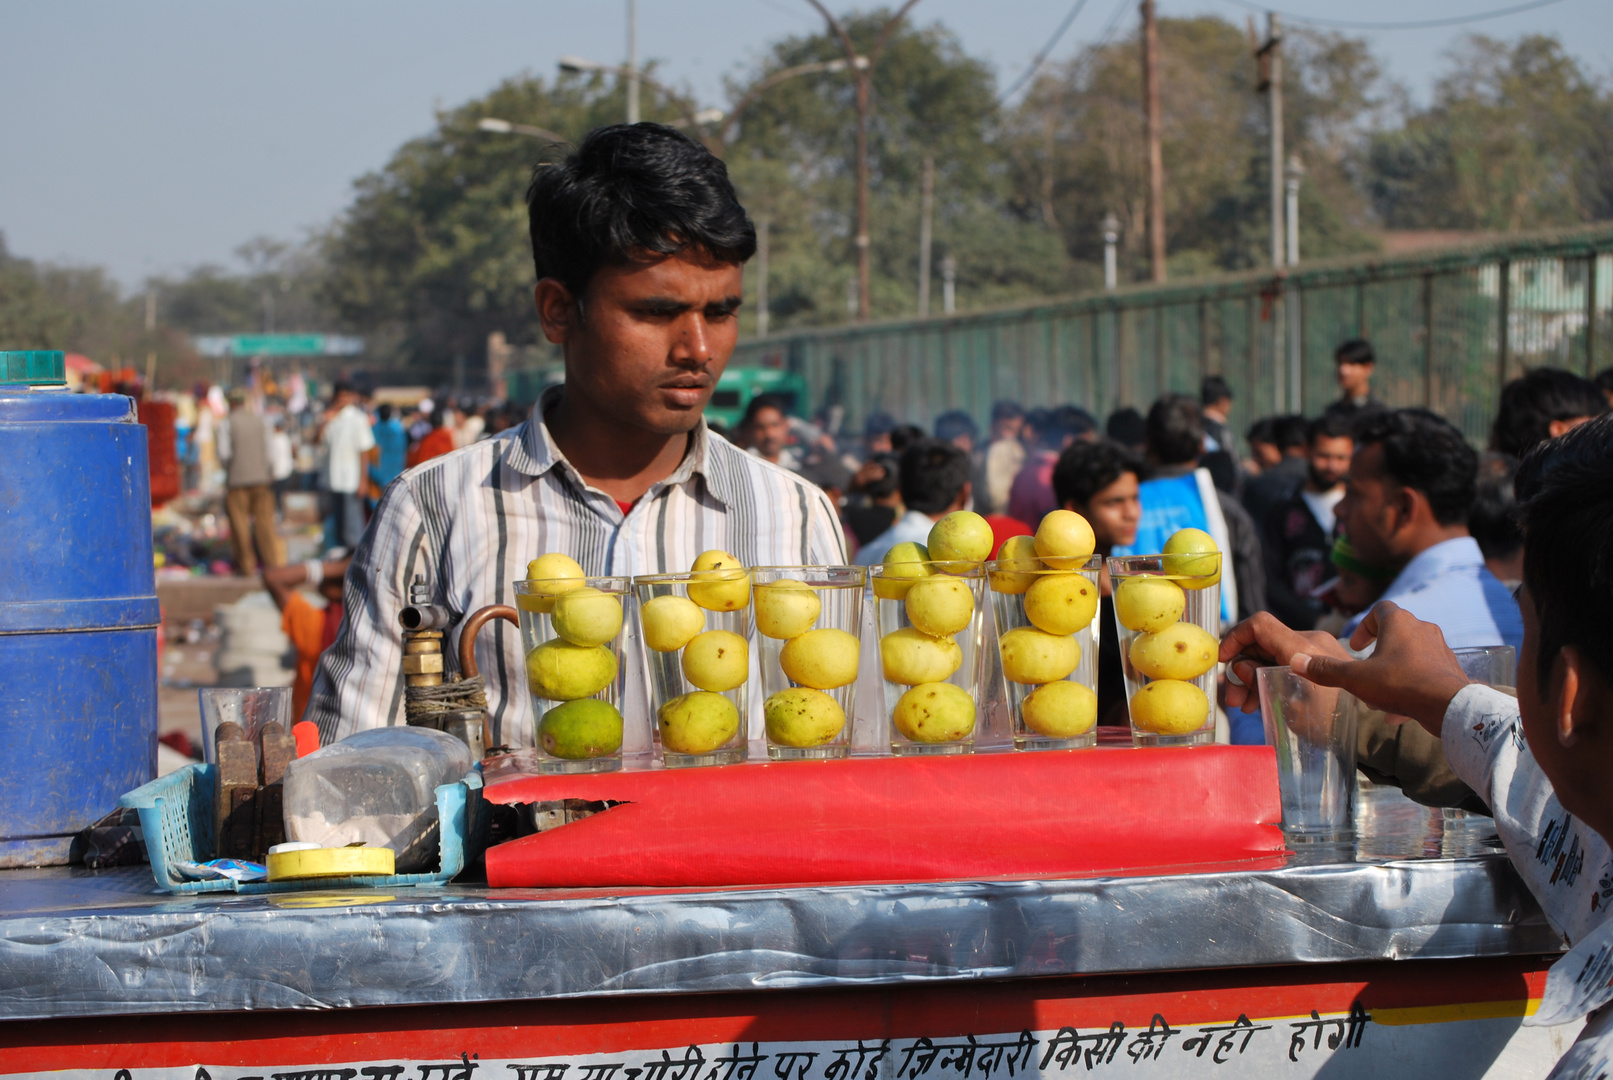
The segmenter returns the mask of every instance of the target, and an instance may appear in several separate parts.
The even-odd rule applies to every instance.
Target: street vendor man
[[[550,552],[568,554],[592,577],[687,571],[702,552],[721,548],[747,566],[845,563],[843,533],[827,497],[808,480],[739,449],[709,429],[701,416],[736,344],[744,262],[756,251],[756,233],[717,156],[673,128],[642,122],[596,129],[562,163],[539,166],[527,194],[538,320],[546,337],[564,352],[565,382],[543,393],[524,424],[406,471],[388,486],[354,555],[344,586],[345,614],[335,642],[322,656],[305,718],[317,723],[324,745],[362,729],[404,723],[403,654],[398,618],[417,574],[457,623],[486,605],[510,604],[530,561]],[[519,633],[497,619],[478,636],[474,656],[488,682],[489,745],[530,746],[534,724]],[[623,713],[647,715],[645,692],[631,665]],[[445,663],[454,671],[459,641],[455,630],[444,641]],[[628,639],[623,653],[638,657],[637,641]]]

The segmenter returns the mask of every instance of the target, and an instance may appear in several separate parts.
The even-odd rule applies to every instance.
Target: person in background
[[[1147,455],[1153,474],[1140,485],[1141,518],[1135,542],[1116,554],[1148,554],[1160,552],[1172,534],[1183,528],[1198,528],[1212,535],[1222,553],[1223,619],[1242,618],[1264,608],[1265,573],[1259,532],[1253,521],[1233,497],[1215,488],[1207,470],[1198,467],[1204,439],[1197,398],[1173,393],[1156,400],[1147,417]]]
[[[1241,686],[1228,683],[1224,699],[1229,709],[1246,703],[1259,664],[1287,665],[1316,685],[1346,690],[1371,708],[1410,718],[1439,747],[1448,766],[1492,808],[1495,829],[1516,871],[1570,949],[1548,971],[1540,1006],[1523,1024],[1552,1027],[1588,1017],[1573,1043],[1552,1069],[1547,1080],[1589,1080],[1606,1076],[1613,1057],[1613,916],[1609,907],[1609,869],[1613,861],[1613,692],[1613,563],[1608,560],[1607,536],[1613,531],[1613,418],[1604,417],[1541,445],[1520,467],[1517,484],[1526,539],[1521,611],[1524,629],[1514,694],[1469,681],[1438,628],[1389,603],[1381,603],[1349,642],[1357,650],[1376,645],[1368,659],[1357,660],[1324,636],[1295,634],[1266,618],[1236,627],[1221,644],[1221,659],[1235,660]]]
[[[407,426],[407,431],[411,444],[416,444],[425,438],[432,428],[431,415],[436,409],[436,403],[430,398],[425,398],[418,403],[413,417]]]
[[[1598,373],[1594,379],[1594,383],[1603,394],[1609,408],[1613,410],[1613,368],[1608,368]]]
[[[1140,458],[1146,451],[1146,422],[1142,414],[1135,408],[1128,406],[1116,410],[1106,419],[1105,433],[1108,438],[1129,450]]]
[[[1276,417],[1265,417],[1253,422],[1246,434],[1246,440],[1250,449],[1250,456],[1244,460],[1244,471],[1250,477],[1258,476],[1268,469],[1280,463],[1283,459],[1283,454],[1276,441]]]
[[[407,453],[407,466],[411,468],[433,459],[447,454],[456,449],[452,426],[452,410],[444,405],[429,412],[427,433]]]
[[[1362,563],[1356,556],[1353,547],[1341,536],[1335,540],[1329,558],[1336,576],[1316,589],[1317,596],[1329,609],[1318,621],[1313,629],[1337,638],[1351,618],[1370,607],[1380,597],[1395,575],[1392,571]]]
[[[462,411],[456,441],[459,447],[468,446],[480,440],[486,428],[485,406],[475,405]]]
[[[899,455],[910,445],[928,438],[924,430],[916,425],[908,424],[900,424],[891,429],[889,435],[890,451]]]
[[[902,512],[898,460],[896,454],[880,453],[872,456],[857,473],[852,485],[866,495],[866,502],[860,505],[849,506],[841,516],[854,535],[860,548],[871,542],[894,524]]]
[[[292,723],[300,722],[307,705],[320,655],[335,641],[343,614],[343,579],[351,560],[338,548],[330,553],[336,558],[263,569],[262,580],[277,608],[282,612],[282,631],[290,641],[296,654],[292,709]],[[302,585],[311,585],[326,602],[323,608],[315,607],[298,591]]]
[[[283,511],[283,498],[291,483],[291,479],[296,470],[296,453],[292,438],[287,430],[287,417],[283,411],[277,411],[270,420],[268,456],[270,471],[277,510]]]
[[[230,541],[233,559],[239,572],[248,575],[256,573],[258,566],[278,567],[284,560],[280,541],[275,530],[275,503],[270,456],[270,431],[265,420],[251,405],[246,390],[236,389],[229,393],[229,413],[220,424],[215,437],[217,454],[225,466],[226,493],[225,503],[230,525]]]
[[[1392,568],[1397,575],[1381,598],[1440,628],[1450,648],[1521,644],[1523,628],[1516,600],[1488,568],[1467,524],[1476,496],[1478,456],[1455,427],[1428,409],[1408,408],[1378,413],[1361,419],[1355,427],[1355,452],[1345,480],[1345,494],[1335,510],[1344,532],[1365,564]],[[1352,634],[1366,613],[1345,627]]]
[[[1253,520],[1262,525],[1274,508],[1287,503],[1304,483],[1309,470],[1307,443],[1308,424],[1302,416],[1287,415],[1272,418],[1273,439],[1281,456],[1276,462],[1263,468],[1259,475],[1251,478],[1243,486],[1241,501]]]
[[[801,461],[796,449],[788,445],[790,435],[786,406],[782,399],[772,394],[761,394],[751,400],[739,425],[741,442],[752,454],[792,472],[801,472]]]
[[[1094,442],[1076,441],[1061,453],[1053,472],[1054,491],[1061,507],[1083,515],[1091,525],[1097,543],[1096,554],[1106,556],[1135,542],[1140,518],[1139,484],[1143,463],[1119,444],[1107,439]],[[1098,670],[1098,724],[1125,727],[1129,721],[1119,640],[1110,629],[1115,625],[1112,607],[1112,586],[1106,566],[1100,573],[1101,599]]]
[[[1507,383],[1502,390],[1496,419],[1492,428],[1490,448],[1520,461],[1540,443],[1559,436],[1607,411],[1608,405],[1595,383],[1567,371],[1551,368],[1539,368]]]
[[[373,458],[375,442],[370,422],[361,406],[362,398],[352,383],[342,380],[334,383],[331,407],[326,414],[321,439],[326,452],[325,471],[325,488],[329,495],[334,516],[333,545],[353,549],[364,533],[366,509],[362,492],[366,463]]]
[[[1468,517],[1469,532],[1480,548],[1486,566],[1514,596],[1522,580],[1524,537],[1517,513],[1514,484],[1517,462],[1506,454],[1490,453],[1481,457],[1474,503]]]
[[[956,446],[939,440],[924,438],[911,443],[900,455],[898,467],[899,487],[905,512],[893,525],[860,549],[857,558],[859,563],[870,566],[880,563],[893,546],[906,542],[925,544],[934,522],[948,513],[968,507],[971,495],[969,457]]]
[[[952,410],[942,414],[936,419],[934,427],[934,437],[957,446],[973,458],[977,449],[978,428],[972,417],[964,410]]]
[[[1340,398],[1327,407],[1326,414],[1340,417],[1352,423],[1374,413],[1386,411],[1386,406],[1371,395],[1371,380],[1375,365],[1375,354],[1367,340],[1357,338],[1342,342],[1335,351],[1336,378],[1341,394]]]
[[[1035,527],[1045,514],[1058,507],[1052,485],[1052,472],[1060,453],[1070,441],[1061,423],[1061,417],[1054,411],[1034,410],[1027,416],[1022,432],[1029,432],[1035,442],[1027,442],[1026,458],[1010,489],[1007,513],[1009,517]]]
[[[1013,481],[1025,459],[1026,449],[1019,436],[1024,420],[1024,409],[1016,402],[1004,400],[994,403],[992,411],[991,440],[986,450],[985,465],[985,485],[976,487],[975,498],[977,508],[984,514],[1001,513],[1006,511]]]
[[[1269,610],[1287,625],[1296,630],[1311,630],[1328,608],[1315,593],[1330,575],[1336,521],[1335,508],[1344,495],[1343,479],[1350,466],[1354,446],[1349,423],[1337,416],[1322,416],[1308,425],[1306,449],[1307,474],[1303,483],[1286,502],[1274,507],[1263,522],[1264,553],[1267,576],[1266,596]]]
[[[1222,375],[1207,375],[1201,382],[1200,401],[1206,440],[1205,452],[1220,450],[1236,456],[1236,439],[1227,423],[1233,399],[1232,389]]]
[[[383,403],[377,410],[377,419],[372,428],[376,451],[376,459],[370,467],[369,474],[378,498],[381,491],[407,467],[408,436],[401,422],[396,416],[392,405]]]

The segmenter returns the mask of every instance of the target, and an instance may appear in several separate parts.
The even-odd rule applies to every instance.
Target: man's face
[[[1262,441],[1252,441],[1251,446],[1251,452],[1258,465],[1263,469],[1272,467],[1281,462],[1283,456],[1281,450],[1275,443]]]
[[[645,256],[622,265],[602,267],[594,276],[580,305],[564,286],[551,278],[539,283],[535,295],[547,339],[565,346],[566,392],[580,406],[635,430],[671,436],[694,429],[736,344],[742,275],[741,264],[718,262],[701,252],[689,251],[670,256]]]
[[[993,440],[1001,440],[1014,439],[1018,437],[1023,423],[1022,417],[1015,416],[1002,418],[994,422],[993,431]]]
[[[1309,474],[1313,485],[1324,491],[1332,489],[1342,481],[1350,466],[1354,443],[1349,436],[1336,437],[1318,436],[1308,447]]]
[[[1141,515],[1138,478],[1135,473],[1125,472],[1112,483],[1094,494],[1085,507],[1072,507],[1088,519],[1100,547],[1108,549],[1118,546],[1126,546],[1135,542]]]
[[[788,432],[788,424],[783,414],[777,408],[762,408],[753,416],[751,436],[753,444],[760,455],[770,461],[776,461],[787,442]]]
[[[1349,398],[1364,397],[1370,392],[1370,382],[1374,365],[1351,362],[1338,362],[1336,370],[1336,378],[1342,394]]]
[[[974,449],[974,437],[966,432],[953,437],[949,440],[952,444],[967,453],[972,453]]]
[[[1402,520],[1402,493],[1399,485],[1382,472],[1382,446],[1374,443],[1365,445],[1354,454],[1344,480],[1346,492],[1336,508],[1336,515],[1343,524],[1344,533],[1362,561],[1375,566],[1392,566],[1396,564],[1393,542]]]
[[[1521,723],[1531,752],[1554,786],[1560,802],[1572,813],[1579,813],[1579,799],[1572,777],[1578,772],[1570,758],[1574,751],[1561,745],[1556,725],[1562,691],[1560,679],[1553,679],[1553,686],[1541,687],[1538,681],[1539,625],[1538,613],[1529,590],[1525,586],[1517,596],[1523,624],[1522,648],[1517,660],[1517,693]],[[1560,677],[1560,666],[1555,669]]]

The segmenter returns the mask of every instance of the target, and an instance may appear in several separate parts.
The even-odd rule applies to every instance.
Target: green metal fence
[[[1485,440],[1502,384],[1533,367],[1556,366],[1589,374],[1613,365],[1613,225],[1562,232],[1510,236],[1494,243],[1418,254],[1307,263],[1281,277],[1255,272],[1165,286],[1136,287],[1014,309],[797,332],[741,342],[732,363],[784,367],[805,377],[813,406],[841,406],[851,426],[878,409],[926,427],[941,411],[965,409],[984,425],[994,400],[1013,399],[1029,407],[1076,403],[1101,416],[1121,405],[1146,406],[1163,391],[1196,393],[1202,375],[1222,373],[1235,390],[1233,426],[1241,431],[1256,417],[1283,412],[1317,413],[1336,396],[1332,356],[1338,343],[1353,336],[1370,339],[1378,356],[1373,392],[1392,405],[1428,405],[1449,418],[1477,443]]]

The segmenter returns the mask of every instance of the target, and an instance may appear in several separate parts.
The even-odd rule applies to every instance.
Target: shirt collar
[[[1484,565],[1483,555],[1476,541],[1470,536],[1452,538],[1431,546],[1417,555],[1404,567],[1391,586],[1389,592],[1402,592],[1421,585],[1454,569],[1465,567],[1478,567]]]
[[[526,420],[509,440],[505,453],[505,463],[515,471],[531,477],[540,477],[560,465],[581,485],[586,486],[581,476],[560,450],[543,420],[544,415],[559,401],[563,386],[551,386],[543,392]],[[652,487],[651,492],[688,482],[693,476],[700,476],[710,494],[726,506],[733,507],[737,500],[736,478],[723,459],[732,454],[741,452],[710,431],[703,417],[694,430],[690,448],[673,473]]]

